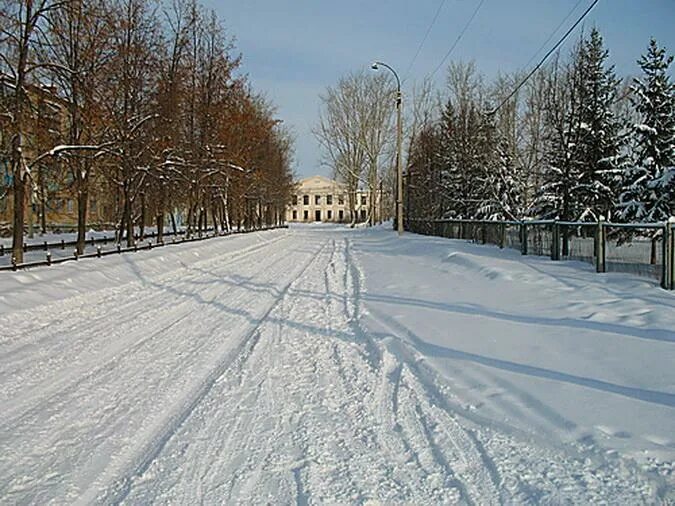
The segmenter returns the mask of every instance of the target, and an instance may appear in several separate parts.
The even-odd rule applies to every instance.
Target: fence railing
[[[88,258],[100,258],[109,255],[148,250],[169,245],[200,241],[213,238],[289,227],[286,223],[282,225],[266,226],[258,228],[232,230],[228,232],[215,232],[211,229],[204,233],[198,233],[188,236],[184,231],[180,231],[176,234],[172,232],[163,234],[166,238],[171,236],[171,240],[155,243],[149,241],[143,244],[136,244],[130,247],[124,247],[118,242],[111,238],[105,238],[91,239],[87,241],[88,245],[98,245],[95,252],[78,255],[76,249],[72,255],[53,259],[49,249],[50,245],[54,249],[62,249],[63,245],[76,245],[78,241],[62,241],[57,243],[45,244],[30,245],[27,247],[46,252],[44,260],[17,263],[12,256],[11,265],[0,266],[0,271],[17,270],[43,266],[48,266],[65,262]],[[99,244],[111,243],[112,249],[103,250]],[[143,235],[145,239],[156,237],[156,233]]]
[[[675,290],[675,217],[666,223],[648,223],[574,222],[551,220],[502,221],[455,219],[408,219],[405,223],[406,229],[413,233],[465,240],[519,250],[524,255],[548,256],[553,260],[577,260],[594,264],[597,272],[625,272],[660,280],[662,288]]]
[[[77,240],[67,240],[63,240],[56,242],[48,242],[48,241],[28,243],[24,242],[23,247],[23,252],[36,251],[45,251],[57,249],[62,249],[77,245]],[[108,236],[104,234],[102,237],[91,237],[85,240],[85,245],[95,246],[97,244],[105,244],[118,242],[114,236]],[[134,234],[134,240],[154,239],[159,235],[153,231],[142,234]],[[168,237],[186,235],[187,230],[179,230],[175,232],[171,230],[169,231],[164,231],[162,235]],[[0,256],[11,253],[11,249],[0,243]],[[205,232],[212,232],[214,228],[208,227]],[[193,234],[198,234],[202,232],[194,231]]]

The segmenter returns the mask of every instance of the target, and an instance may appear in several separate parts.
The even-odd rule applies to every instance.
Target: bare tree
[[[67,144],[72,146],[83,145],[94,146],[103,144],[106,131],[99,89],[107,64],[111,60],[109,15],[106,3],[102,0],[69,0],[59,12],[53,12],[49,15],[48,44],[45,49],[49,61],[55,64],[50,70],[59,86],[59,90],[67,104]],[[67,152],[63,156],[71,174],[77,198],[77,254],[84,253],[91,176],[96,160],[102,155],[102,151],[93,149]]]
[[[23,260],[23,238],[27,197],[31,178],[27,147],[28,127],[31,106],[27,89],[30,83],[30,76],[36,71],[44,67],[43,63],[38,60],[36,48],[41,31],[41,25],[49,13],[62,7],[63,2],[56,0],[1,0],[0,5],[0,55],[3,71],[10,75],[11,81],[10,97],[6,105],[7,109],[4,113],[8,119],[8,131],[10,139],[10,148],[9,152],[10,168],[13,180],[13,241],[12,250],[15,261],[20,264]]]
[[[369,217],[371,224],[374,217],[378,184],[386,167],[387,151],[391,146],[394,134],[392,126],[394,88],[389,77],[383,74],[373,76],[361,71],[342,77],[335,88],[329,87],[321,98],[322,106],[318,125],[314,128],[314,134],[323,148],[326,162],[333,170],[337,178],[346,184],[353,227],[356,217],[356,192],[361,185],[367,187],[371,196],[371,206]]]
[[[105,85],[105,102],[110,125],[110,137],[114,147],[110,154],[115,159],[110,176],[113,183],[118,189],[121,197],[120,238],[125,231],[128,246],[134,245],[134,209],[137,197],[141,196],[145,187],[150,159],[150,141],[152,134],[148,131],[150,123],[158,117],[152,107],[151,98],[156,82],[156,61],[159,27],[155,14],[145,0],[116,0],[112,10],[112,48],[114,53]]]

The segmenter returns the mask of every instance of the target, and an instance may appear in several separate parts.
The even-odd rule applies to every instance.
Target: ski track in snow
[[[48,304],[31,313],[17,312],[0,317],[0,328],[9,330],[0,339],[0,503],[194,504],[329,503],[484,504],[637,504],[656,502],[662,494],[657,481],[629,461],[576,447],[549,444],[517,429],[483,420],[464,409],[447,379],[430,367],[403,336],[411,332],[403,323],[367,307],[367,281],[352,234],[297,231],[228,256],[208,259],[176,272]],[[388,332],[372,333],[363,323],[365,313]]]

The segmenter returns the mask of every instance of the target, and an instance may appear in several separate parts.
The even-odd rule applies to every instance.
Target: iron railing
[[[200,241],[213,238],[246,233],[283,228],[288,228],[287,224],[273,226],[266,226],[259,228],[233,230],[229,232],[200,233],[192,236],[187,236],[184,231],[177,234],[184,237],[176,239],[177,235],[173,233],[165,233],[164,236],[170,236],[172,240],[153,244],[150,240],[143,244],[136,244],[130,247],[123,247],[120,243],[110,239],[101,238],[87,241],[88,245],[97,245],[95,252],[78,255],[76,250],[69,256],[53,258],[49,246],[61,249],[63,245],[76,245],[78,241],[71,241],[48,244],[46,250],[42,244],[28,246],[39,246],[34,249],[42,249],[46,252],[44,260],[17,263],[12,256],[9,265],[0,266],[0,271],[17,270],[50,265],[87,258],[100,258],[104,256],[152,249],[169,245]],[[102,250],[100,243],[107,244],[108,241],[113,248]],[[155,235],[145,234],[145,238],[155,237]]]

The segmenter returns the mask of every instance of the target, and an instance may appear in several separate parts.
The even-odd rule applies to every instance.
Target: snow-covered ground
[[[458,241],[407,234],[401,239],[387,229],[355,230],[316,225],[225,238],[0,275],[0,503],[175,503],[361,503],[365,502],[499,504],[637,504],[675,501],[675,297],[646,280],[619,274],[596,275],[586,263],[558,263]]]

